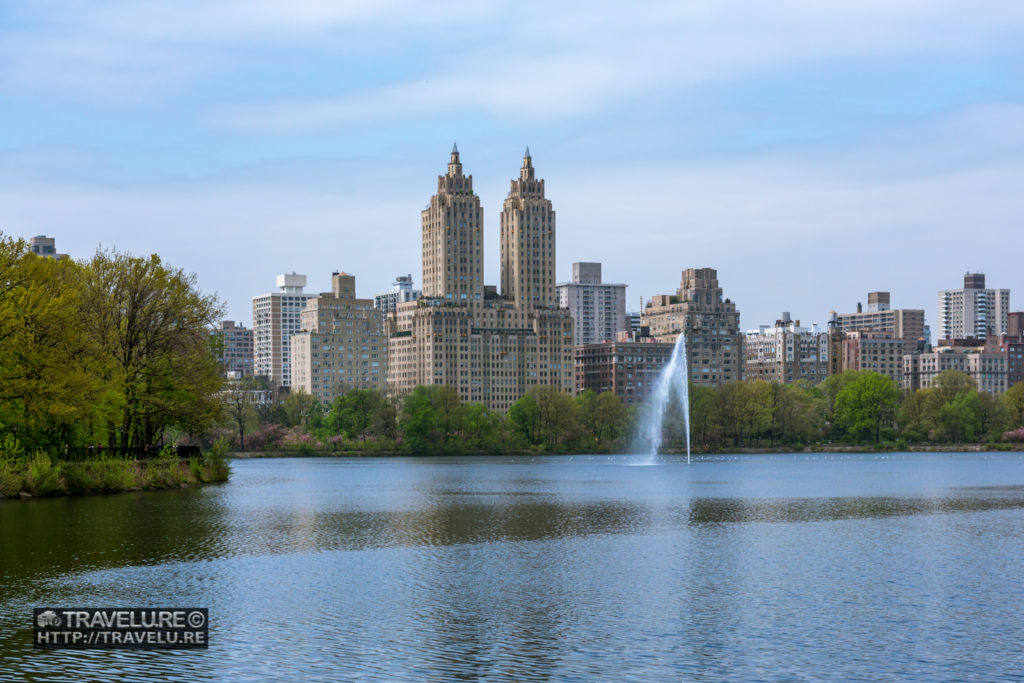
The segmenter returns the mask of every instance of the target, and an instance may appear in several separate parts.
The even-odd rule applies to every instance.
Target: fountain
[[[647,421],[647,432],[650,443],[650,458],[652,462],[656,460],[662,441],[663,425],[669,405],[672,390],[674,386],[679,397],[684,420],[687,457],[687,463],[690,464],[690,423],[688,385],[688,370],[685,333],[680,332],[670,359],[659,375],[650,399]]]

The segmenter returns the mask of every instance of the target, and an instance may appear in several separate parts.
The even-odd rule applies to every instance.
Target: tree
[[[29,252],[25,241],[0,236],[0,428],[27,447],[48,447],[52,449],[87,438],[88,419],[100,390],[98,380],[89,370],[87,359],[91,348],[90,341],[82,332],[79,313],[81,302],[81,268],[72,261],[43,258]]]
[[[933,389],[928,388],[906,393],[903,397],[897,417],[897,422],[904,438],[910,441],[923,441],[928,439],[928,435],[932,425],[928,410],[929,396]]]
[[[894,381],[890,377],[870,371],[862,371],[859,375],[849,381],[840,389],[835,398],[834,411],[836,421],[847,433],[859,439],[866,439],[873,435],[875,442],[880,442],[882,426],[891,424],[900,398],[900,392]]]
[[[208,330],[223,311],[217,298],[199,293],[194,275],[164,264],[158,256],[134,257],[124,253],[99,251],[83,269],[82,312],[86,335],[95,341],[94,366],[106,390],[99,400],[98,411],[105,424],[109,444],[125,447],[149,444],[169,425],[183,425],[191,431],[200,431],[217,419],[221,407],[215,396],[222,383],[217,363],[210,351]]]
[[[245,435],[248,430],[248,425],[257,420],[256,408],[260,394],[258,381],[252,376],[246,376],[234,382],[228,383],[221,394],[226,413],[237,429],[239,437],[239,449],[245,450]]]
[[[292,427],[308,426],[315,411],[320,410],[319,403],[315,397],[308,393],[301,387],[294,387],[285,397],[282,406],[285,413],[288,425]]]
[[[343,395],[336,398],[327,419],[328,424],[336,428],[336,433],[342,431],[350,438],[358,437],[365,442],[368,434],[387,429],[386,421],[382,421],[379,416],[383,408],[387,403],[384,397],[380,392],[369,389],[350,390]]]
[[[1020,427],[1024,427],[1024,382],[1017,382],[1002,395],[1001,400],[1006,410],[1011,429]]]
[[[516,401],[509,409],[506,417],[514,432],[522,436],[527,444],[534,445],[540,443],[540,428],[539,409],[535,393],[531,391],[526,394]]]

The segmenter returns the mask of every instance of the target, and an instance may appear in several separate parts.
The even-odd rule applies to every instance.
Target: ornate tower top
[[[528,148],[527,146],[523,159],[523,165],[521,168],[520,180],[532,180],[535,176],[535,172],[532,163],[532,159]]]
[[[448,175],[453,177],[462,175],[462,166],[460,159],[458,148],[456,143],[453,143],[453,146],[448,167]]]

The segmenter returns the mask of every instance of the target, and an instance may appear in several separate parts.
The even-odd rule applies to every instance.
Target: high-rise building
[[[664,366],[668,364],[674,349],[674,344],[656,341],[643,330],[639,334],[623,333],[618,340],[589,344],[577,345],[575,349],[575,385],[576,394],[588,389],[599,393],[610,390],[627,405],[642,403],[648,399]]]
[[[290,336],[301,330],[301,314],[307,300],[315,295],[302,292],[307,282],[306,275],[291,273],[277,276],[276,283],[279,291],[253,296],[253,326],[254,348],[253,374],[267,377],[275,387],[286,387],[290,385]]]
[[[890,332],[880,332],[868,330],[856,330],[845,334],[842,341],[843,357],[842,370],[869,370],[891,377],[898,386],[902,386],[903,378],[905,342]]]
[[[985,277],[983,273],[967,273],[964,277],[964,287],[960,289],[944,290],[939,292],[938,297],[939,327],[938,331],[939,339],[959,339],[972,338],[984,340],[988,335],[1008,334],[1008,323],[1010,290],[1006,289],[985,289]]]
[[[525,152],[519,178],[511,180],[511,188],[504,202],[500,218],[501,274],[501,295],[520,309],[551,308],[556,307],[555,274],[556,245],[555,240],[555,213],[550,200],[545,197],[545,180],[536,178],[528,147]]]
[[[29,248],[30,252],[41,256],[57,259],[58,260],[67,258],[67,254],[58,254],[55,245],[55,238],[49,237],[42,235],[33,236],[29,241]]]
[[[574,321],[574,336],[576,345],[589,344],[616,340],[620,333],[629,329],[626,321],[625,306],[626,284],[602,283],[601,264],[578,262],[573,264],[572,283],[558,283],[557,288],[559,306],[568,310]]]
[[[891,309],[890,304],[890,292],[869,292],[868,297],[868,306],[866,312],[860,303],[857,304],[857,311],[853,313],[839,314],[836,318],[837,328],[844,333],[859,331],[886,332],[904,341],[906,349],[922,350],[930,341],[926,336],[925,313],[923,309]]]
[[[387,343],[382,324],[383,313],[374,306],[374,300],[356,298],[355,276],[342,272],[334,272],[332,276],[332,291],[308,299],[301,314],[301,331],[290,335],[291,383],[292,390],[301,389],[317,398],[326,405],[350,389],[381,389],[385,387],[387,364]]]
[[[643,315],[643,323],[658,340],[674,343],[681,332],[685,332],[690,381],[696,385],[719,386],[743,377],[743,336],[739,329],[739,311],[731,300],[723,297],[723,291],[718,282],[716,270],[711,268],[690,268],[683,271],[681,284],[674,295],[656,295],[648,302]]]
[[[422,292],[413,288],[413,278],[411,274],[396,277],[390,291],[374,295],[373,306],[382,312],[385,320],[389,313],[394,313],[398,304],[416,300],[421,296]]]
[[[1008,354],[997,351],[986,350],[985,346],[956,344],[941,345],[929,352],[905,355],[902,387],[914,391],[919,389],[933,387],[936,376],[947,370],[955,370],[968,374],[976,383],[978,390],[994,394],[1004,393],[1008,387],[1007,377],[1008,363]]]
[[[216,348],[218,360],[225,375],[238,378],[253,375],[253,361],[254,351],[253,330],[247,328],[230,320],[223,320],[211,332],[211,336],[218,338]]]
[[[800,321],[792,321],[788,312],[783,312],[781,319],[777,320],[774,326],[761,325],[759,329],[747,331],[744,346],[745,361],[744,372],[746,380],[759,380],[787,384],[802,380],[815,385],[827,378],[830,371],[830,354],[829,333],[818,328],[816,324],[810,328],[800,327]]]
[[[484,288],[483,237],[483,210],[472,186],[472,176],[465,176],[457,148],[453,148],[446,175],[438,177],[438,190],[422,213],[424,294],[417,302],[400,303],[388,322],[388,387],[395,394],[407,393],[418,385],[445,384],[458,391],[463,400],[483,403],[494,409],[505,410],[534,386],[548,385],[570,393],[573,387],[572,320],[567,311],[555,307],[554,268],[555,226],[550,201],[544,197],[544,181],[535,179],[531,156],[526,153],[518,180],[513,180],[501,219],[502,232],[501,253],[503,288],[500,295],[493,287]]]

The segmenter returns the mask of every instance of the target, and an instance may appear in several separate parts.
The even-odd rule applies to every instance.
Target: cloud
[[[638,297],[675,291],[683,267],[716,266],[727,295],[739,303],[744,327],[775,320],[783,309],[805,322],[824,322],[829,309],[848,311],[871,290],[890,290],[896,306],[924,308],[929,322],[935,323],[935,291],[955,285],[965,269],[985,270],[993,286],[1022,289],[1017,246],[1024,200],[1018,188],[1024,173],[1024,107],[980,107],[925,125],[879,134],[849,153],[807,150],[709,162],[637,160],[612,167],[595,167],[534,155],[558,215],[558,273],[567,280],[571,261],[602,260],[607,279],[628,283],[629,308],[636,308]],[[410,272],[420,282],[420,212],[443,165],[412,175],[408,164],[372,164],[356,173],[350,165],[330,166],[292,161],[275,174],[273,167],[200,181],[106,186],[93,183],[11,179],[0,187],[0,227],[22,236],[42,233],[57,237],[59,249],[80,256],[91,253],[97,241],[138,253],[158,252],[174,264],[198,273],[204,290],[217,291],[229,301],[231,318],[250,320],[250,296],[270,290],[274,274],[295,270],[310,275],[311,289],[326,289],[330,271],[342,268],[357,274],[360,296],[387,289],[394,274]],[[485,208],[486,280],[498,282],[498,215],[508,176],[470,167]]]
[[[847,59],[877,60],[910,55],[965,55],[994,50],[1015,40],[1015,32],[1024,27],[1024,11],[1012,7],[965,16],[960,5],[948,2],[858,3],[750,2],[742,6],[701,3],[650,3],[640,8],[618,4],[596,4],[583,11],[522,12],[527,19],[500,22],[490,41],[461,50],[456,46],[432,68],[403,80],[329,95],[225,106],[215,116],[216,123],[245,130],[283,131],[340,124],[356,120],[467,110],[506,120],[527,119],[540,122],[583,116],[613,105],[628,108],[644,95],[675,91],[700,84],[737,79],[795,65]]]
[[[1024,4],[1000,3],[964,9],[962,3],[945,0],[835,1],[831,2],[751,0],[743,3],[653,1],[642,3],[453,2],[433,5],[403,0],[353,2],[248,0],[160,0],[152,2],[36,2],[10,11],[12,19],[0,33],[0,83],[10,91],[69,95],[110,103],[151,103],[221,79],[229,86],[267,64],[291,64],[299,74],[316,71],[348,54],[360,70],[382,73],[362,85],[350,80],[313,79],[299,97],[291,87],[265,88],[257,101],[232,102],[229,87],[212,101],[215,121],[244,129],[290,130],[385,116],[468,109],[503,118],[562,119],[614,104],[625,107],[637,95],[750,75],[801,63],[920,54],[971,54],[1014,45],[1024,26]]]

